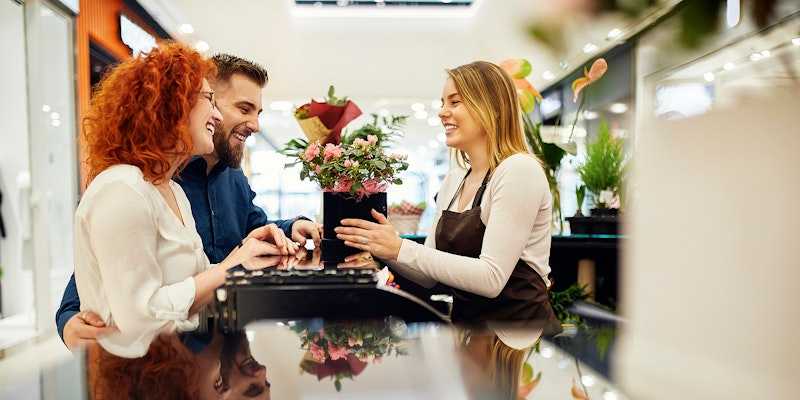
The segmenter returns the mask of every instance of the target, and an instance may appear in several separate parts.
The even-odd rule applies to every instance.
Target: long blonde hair
[[[510,76],[498,65],[484,61],[476,61],[447,71],[470,114],[486,132],[488,142],[489,162],[490,171],[494,170],[503,160],[512,155],[520,153],[531,154],[525,144],[522,118],[516,88]],[[453,149],[452,155],[461,167],[466,168],[469,162],[467,155],[463,151]]]

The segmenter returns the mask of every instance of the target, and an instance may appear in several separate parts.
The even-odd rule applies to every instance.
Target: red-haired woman
[[[75,274],[82,310],[95,311],[114,332],[97,340],[101,346],[112,354],[124,357],[144,356],[153,337],[165,329],[191,330],[198,326],[198,310],[211,301],[214,289],[223,284],[226,270],[259,255],[277,252],[274,246],[251,238],[219,264],[210,265],[195,227],[189,202],[180,186],[171,181],[173,176],[191,156],[212,152],[214,128],[222,118],[214,103],[214,95],[206,79],[215,73],[214,64],[190,48],[176,43],[165,43],[145,56],[136,57],[121,64],[108,74],[94,94],[92,106],[84,122],[89,183],[75,215]]]

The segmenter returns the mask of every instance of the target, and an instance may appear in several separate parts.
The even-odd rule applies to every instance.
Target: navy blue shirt
[[[287,237],[291,238],[291,226],[298,219],[268,221],[266,213],[252,202],[255,195],[241,169],[230,168],[219,163],[207,174],[207,162],[201,157],[196,157],[189,163],[175,180],[182,187],[190,203],[197,230],[202,240],[204,250],[211,263],[219,263],[235,248],[250,231],[269,223],[274,223],[282,229]],[[56,314],[56,322],[59,335],[63,338],[63,328],[73,315],[80,311],[80,302],[73,274],[64,292],[61,304]]]

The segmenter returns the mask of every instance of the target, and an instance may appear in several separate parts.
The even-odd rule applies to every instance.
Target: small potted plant
[[[594,200],[595,207],[591,209],[592,226],[591,233],[597,233],[616,234],[618,230],[617,215],[619,211],[619,195],[622,184],[622,180],[625,162],[624,146],[622,140],[614,137],[611,133],[607,123],[603,121],[599,127],[598,135],[594,142],[587,145],[587,154],[585,162],[578,168],[578,172],[586,188]]]
[[[406,201],[404,201],[399,204],[392,204],[389,208],[388,218],[395,228],[400,234],[416,234],[418,230],[420,219],[426,208],[426,202],[421,202],[416,205]]]

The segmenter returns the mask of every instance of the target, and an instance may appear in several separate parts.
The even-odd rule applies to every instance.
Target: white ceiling
[[[530,39],[526,32],[527,23],[544,7],[552,6],[552,0],[478,0],[470,17],[425,16],[424,11],[409,17],[319,17],[297,16],[292,0],[147,0],[142,2],[164,25],[167,30],[188,41],[201,39],[211,44],[209,53],[226,52],[252,59],[266,66],[272,76],[264,100],[290,100],[322,95],[330,83],[336,85],[339,91],[357,99],[408,98],[438,98],[442,87],[445,69],[476,60],[500,61],[507,58],[527,57],[534,66],[533,83],[542,86],[541,72],[551,68],[558,76],[558,59],[543,47]],[[607,20],[580,24],[569,35],[578,54],[584,42],[592,40],[601,45],[609,29],[618,26]],[[183,23],[190,23],[196,31],[190,35],[181,35],[176,28]]]
[[[559,67],[559,61],[566,60],[572,65],[578,65],[593,55],[580,51],[584,44],[591,41],[601,48],[611,45],[605,38],[611,28],[626,29],[619,19],[583,20],[570,16],[567,38],[574,52],[558,57],[531,39],[525,29],[533,18],[550,18],[555,4],[570,3],[551,0],[478,0],[466,17],[464,12],[455,10],[458,16],[431,15],[422,11],[398,17],[365,17],[357,13],[346,16],[324,17],[299,16],[292,0],[140,0],[141,4],[176,38],[192,43],[202,39],[210,45],[209,54],[224,52],[251,59],[265,66],[270,73],[270,81],[264,93],[265,129],[273,142],[280,144],[301,133],[289,114],[268,109],[272,101],[291,101],[295,106],[324,95],[330,84],[336,85],[337,93],[354,99],[366,114],[386,109],[394,113],[413,114],[409,106],[416,101],[425,104],[430,117],[436,114],[430,107],[431,101],[440,97],[446,69],[476,60],[499,61],[509,58],[525,57],[532,63],[534,72],[530,79],[539,89],[546,85],[541,73],[550,69],[557,77],[570,71]],[[410,147],[433,147],[442,126],[430,126],[427,121],[412,118],[407,129],[406,144]],[[187,22],[195,28],[192,34],[182,34],[177,27]]]

